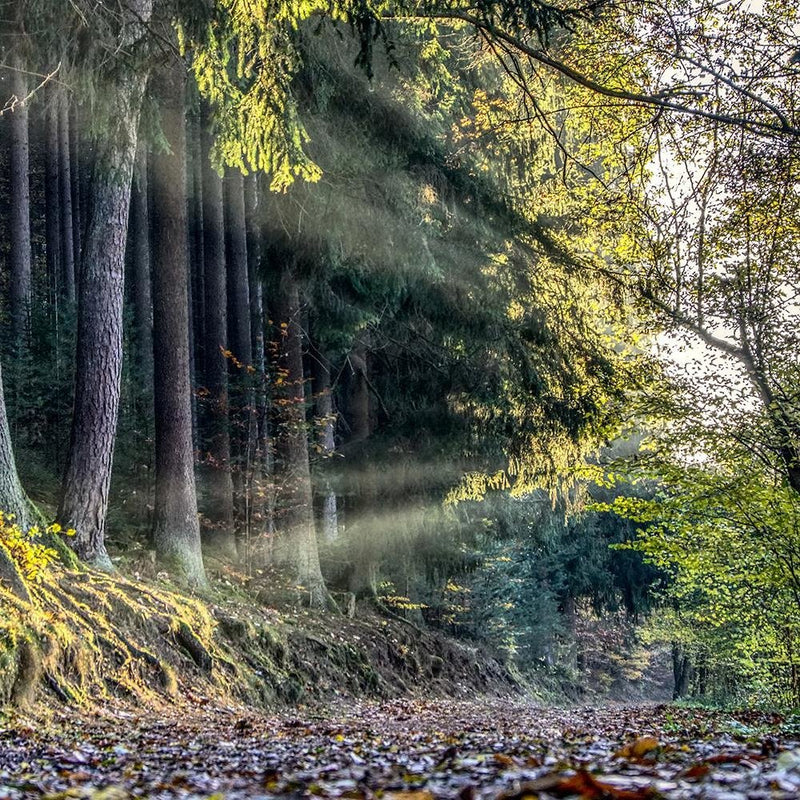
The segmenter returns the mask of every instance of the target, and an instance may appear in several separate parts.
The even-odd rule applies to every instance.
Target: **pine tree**
[[[152,174],[154,203],[159,212],[153,218],[154,252],[153,288],[154,316],[156,483],[153,537],[158,557],[190,585],[205,586],[206,580],[202,558],[194,473],[190,371],[188,229],[186,199],[185,66],[175,57],[167,67],[161,68],[153,81],[154,91],[160,102],[161,129],[170,151],[154,154]]]
[[[205,320],[205,347],[206,415],[204,427],[206,441],[205,476],[206,502],[204,513],[208,523],[204,530],[204,542],[210,551],[224,557],[235,559],[237,552],[234,530],[233,492],[229,419],[228,368],[225,352],[228,348],[226,263],[222,179],[210,161],[212,141],[210,116],[204,114],[202,133],[203,190],[202,195],[204,264]]]
[[[23,61],[17,56],[12,62],[11,89],[16,101],[8,114],[10,130],[10,159],[11,169],[10,184],[12,217],[10,227],[11,249],[10,310],[15,348],[23,348],[28,340],[31,296],[31,250],[30,217],[29,152],[27,92]]]
[[[104,534],[119,403],[122,360],[122,340],[124,263],[132,174],[136,150],[139,115],[147,76],[145,70],[118,63],[103,76],[103,118],[93,142],[92,204],[87,216],[86,235],[83,243],[79,288],[75,401],[69,454],[58,517],[64,524],[77,532],[71,541],[78,555],[92,564],[107,569],[112,566],[105,547]],[[143,26],[152,12],[152,0],[129,0],[123,7],[119,43],[122,49],[136,49],[145,33]]]

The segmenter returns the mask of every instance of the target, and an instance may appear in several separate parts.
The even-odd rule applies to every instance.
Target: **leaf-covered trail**
[[[0,798],[71,797],[120,798],[124,797],[197,798],[218,794],[226,798],[287,797],[411,800],[453,799],[472,800],[576,797],[636,800],[647,797],[702,798],[741,800],[800,796],[800,759],[795,738],[782,732],[779,718],[755,713],[733,715],[662,706],[544,709],[518,702],[490,701],[483,702],[398,700],[384,703],[365,703],[329,711],[302,709],[264,717],[238,709],[201,707],[155,714],[116,710],[80,719],[70,716],[56,717],[47,726],[26,727],[20,723],[0,732]]]

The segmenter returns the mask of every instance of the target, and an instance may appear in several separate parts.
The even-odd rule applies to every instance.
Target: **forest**
[[[406,800],[526,800],[530,798],[795,797],[800,790],[800,165],[800,8],[786,0],[87,0],[0,0],[0,798],[308,796]]]

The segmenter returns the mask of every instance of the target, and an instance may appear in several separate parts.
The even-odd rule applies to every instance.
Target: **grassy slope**
[[[143,704],[205,700],[268,706],[347,696],[385,697],[406,694],[510,693],[519,690],[519,684],[499,661],[479,650],[422,630],[400,619],[387,619],[360,608],[355,617],[313,614],[298,604],[284,601],[279,608],[259,591],[231,573],[218,579],[210,596],[201,598],[182,593],[161,577],[146,581],[108,574],[52,567],[40,582],[28,585],[32,602],[22,601],[0,583],[0,706],[61,703],[84,704],[112,699]]]

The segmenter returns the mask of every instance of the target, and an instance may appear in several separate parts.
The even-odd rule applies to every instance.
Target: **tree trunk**
[[[156,484],[153,539],[158,557],[190,585],[206,586],[202,556],[194,473],[190,370],[188,264],[184,110],[186,69],[180,60],[175,59],[154,79],[154,92],[160,101],[162,131],[171,152],[154,154],[152,174],[154,204],[158,211],[153,217],[154,268],[153,273],[154,323]]]
[[[254,449],[249,490],[250,508],[248,527],[251,554],[256,551],[260,556],[268,551],[273,529],[274,494],[271,484],[271,448],[269,425],[265,338],[265,329],[262,269],[261,225],[259,214],[258,175],[254,174],[245,179],[245,214],[246,218],[251,338],[255,376],[254,409]]]
[[[76,289],[73,232],[72,186],[69,129],[69,105],[67,96],[62,91],[57,105],[59,146],[58,152],[60,203],[60,222],[61,294],[70,303],[74,303],[76,298]]]
[[[58,517],[65,526],[75,528],[76,534],[71,541],[79,557],[101,568],[113,568],[105,547],[104,534],[120,393],[124,283],[124,261],[133,164],[135,157],[139,114],[146,78],[146,72],[127,63],[107,72],[103,88],[108,115],[102,123],[103,135],[95,138],[91,209],[87,215],[86,233],[82,255],[79,291],[75,397],[71,440]],[[120,46],[131,50],[144,32],[142,21],[148,21],[152,8],[152,0],[131,0],[123,10],[124,20],[120,34]]]
[[[225,193],[225,210],[226,248],[228,268],[228,311],[230,348],[234,356],[244,367],[253,365],[251,336],[247,244],[245,216],[243,175],[236,169],[228,168],[224,181]]]
[[[249,507],[247,484],[255,443],[253,382],[249,372],[253,362],[250,320],[249,284],[243,177],[239,170],[228,168],[224,181],[228,300],[229,348],[233,354],[230,364],[231,428],[231,450],[232,454],[235,516],[240,531],[246,531]]]
[[[206,116],[202,128],[203,190],[202,194],[203,222],[205,321],[205,370],[207,414],[206,419],[207,455],[205,459],[206,505],[205,509],[204,542],[210,551],[225,558],[236,559],[237,553],[234,531],[233,488],[231,472],[227,360],[223,352],[228,346],[227,323],[225,246],[222,179],[210,162],[212,140],[210,121]]]
[[[22,488],[17,474],[4,398],[2,375],[0,371],[0,510],[6,515],[13,515],[15,523],[23,530],[28,530],[33,524],[34,516],[29,502]],[[30,602],[32,598],[25,582],[14,560],[5,545],[0,541],[0,581],[6,584],[19,599]]]
[[[153,322],[152,309],[150,231],[148,189],[148,157],[145,145],[140,141],[137,151],[134,168],[131,199],[129,244],[131,248],[131,268],[132,288],[131,297],[133,306],[135,350],[138,369],[137,379],[145,389],[148,396],[152,393],[153,381]]]
[[[45,234],[46,262],[49,280],[53,293],[54,302],[58,305],[58,298],[62,295],[61,276],[61,191],[59,181],[60,160],[59,155],[59,115],[57,98],[51,96],[45,111]]]
[[[679,699],[688,696],[693,669],[689,658],[684,649],[683,645],[678,642],[673,642],[672,647],[672,656],[674,683],[673,696],[673,700]]]
[[[73,262],[75,267],[80,264],[81,248],[81,194],[80,187],[82,179],[82,173],[80,164],[78,109],[73,105],[69,116],[70,132],[71,193],[73,236]],[[77,274],[75,278],[77,284]]]
[[[347,383],[346,388],[346,404],[347,420],[350,430],[348,445],[365,441],[371,434],[370,395],[367,360],[367,352],[364,343],[359,341],[353,348],[347,358],[345,373]]]
[[[189,178],[190,189],[189,218],[189,247],[191,267],[193,338],[194,345],[195,385],[205,385],[205,323],[206,319],[204,281],[204,246],[202,197],[203,193],[202,167],[203,153],[200,137],[200,115],[192,114],[187,117],[187,165],[190,169]]]
[[[10,113],[10,174],[11,207],[10,234],[11,243],[10,284],[10,310],[15,348],[23,347],[28,340],[31,293],[31,253],[28,116],[27,103],[19,102]],[[27,97],[27,87],[21,62],[16,58],[11,72],[12,80],[12,93],[22,101]]]
[[[35,513],[20,483],[16,467],[4,397],[2,375],[0,371],[0,510],[7,514],[13,514],[16,522],[22,530],[28,530],[35,522]]]
[[[332,542],[338,537],[338,520],[336,496],[327,473],[328,461],[335,451],[335,418],[331,385],[330,362],[318,349],[314,348],[310,355],[315,418],[316,450],[322,460],[316,485],[319,513],[319,533],[321,541],[328,543]]]
[[[285,267],[282,273],[275,303],[277,312],[276,373],[276,391],[275,474],[277,486],[277,527],[279,531],[274,552],[276,563],[287,570],[291,578],[306,588],[311,606],[322,607],[331,602],[321,574],[313,516],[313,502],[306,428],[300,296],[298,286],[291,269]]]

